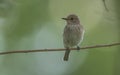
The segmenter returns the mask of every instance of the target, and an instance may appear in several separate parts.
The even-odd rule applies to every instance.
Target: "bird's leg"
[[[77,51],[81,50],[80,49],[79,45],[78,47],[77,45]]]

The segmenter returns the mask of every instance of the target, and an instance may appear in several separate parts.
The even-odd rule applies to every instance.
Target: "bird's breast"
[[[78,44],[82,39],[83,35],[83,29],[81,25],[66,25],[65,29],[64,30],[63,36],[64,42],[65,45],[74,46]]]

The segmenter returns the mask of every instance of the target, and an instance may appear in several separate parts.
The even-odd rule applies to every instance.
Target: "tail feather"
[[[68,61],[70,52],[70,49],[68,49],[65,51],[64,60],[64,61]]]

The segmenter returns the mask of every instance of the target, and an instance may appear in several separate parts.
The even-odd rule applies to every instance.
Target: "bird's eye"
[[[73,20],[73,18],[70,19]]]

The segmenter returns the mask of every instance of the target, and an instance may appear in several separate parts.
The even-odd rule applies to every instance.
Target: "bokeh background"
[[[79,16],[81,23],[84,27],[86,29],[84,39],[81,45],[82,46],[87,46],[101,44],[107,44],[116,42],[120,42],[120,7],[120,0],[106,0],[106,4],[109,11],[106,11],[105,7],[104,6],[103,0],[0,0],[0,52],[4,51],[21,50],[39,49],[52,48],[63,48],[62,35],[65,24],[65,22],[61,18],[68,16],[70,14],[76,14]],[[63,59],[64,51],[62,52],[53,52],[31,53],[0,55],[0,75],[120,75],[120,50],[119,52],[120,46],[115,46],[117,47],[101,48],[82,50],[78,52],[76,51],[71,51],[70,58],[68,62],[64,62]]]

